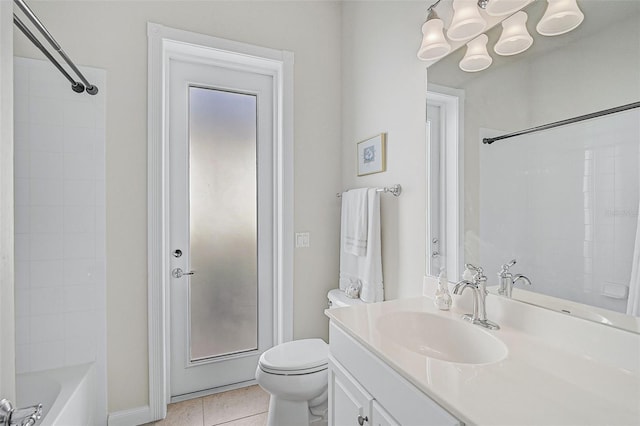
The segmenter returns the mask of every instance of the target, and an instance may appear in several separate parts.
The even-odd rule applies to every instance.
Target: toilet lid
[[[278,373],[285,373],[299,372],[303,374],[317,371],[326,368],[328,361],[328,345],[321,339],[304,339],[284,343],[276,346],[268,350],[261,355],[259,363],[261,367],[264,371]]]

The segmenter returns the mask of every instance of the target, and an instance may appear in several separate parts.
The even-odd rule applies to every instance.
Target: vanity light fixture
[[[536,26],[537,32],[544,36],[554,36],[564,34],[574,29],[582,23],[584,15],[578,6],[576,0],[547,0],[548,4],[547,8],[543,16]]]
[[[526,26],[528,16],[524,11],[519,11],[502,22],[502,32],[498,41],[494,47],[494,51],[498,54],[504,56],[508,56],[518,54],[528,49],[533,43],[533,38],[528,32]]]
[[[487,50],[488,37],[483,33],[487,26],[487,22],[480,13],[481,8],[490,16],[511,15],[502,21],[502,33],[494,48],[495,52],[502,56],[516,55],[529,49],[534,42],[526,26],[528,15],[523,11],[518,11],[535,0],[452,0],[453,17],[445,37],[444,24],[435,11],[435,7],[442,1],[438,0],[427,9],[428,15],[422,27],[423,38],[417,56],[420,60],[435,61],[447,55],[452,50],[449,41],[473,41],[468,42],[466,54],[459,64],[462,70],[468,72],[477,72],[488,68],[493,61]],[[584,15],[579,8],[576,0],[546,0],[548,4],[546,11],[536,27],[538,33],[544,36],[552,36],[564,34],[576,28],[584,20]]]
[[[487,50],[487,46],[488,38],[486,34],[482,34],[468,43],[467,44],[467,49],[463,58],[459,64],[460,69],[467,72],[476,72],[481,71],[489,67],[492,63],[492,59]]]
[[[447,37],[454,41],[458,41],[467,40],[481,34],[485,29],[487,24],[485,20],[480,14],[475,0],[453,0],[453,8],[454,12],[452,21],[447,33]]]
[[[488,15],[493,16],[500,16],[509,15],[521,9],[533,0],[486,0],[487,5],[483,8]]]
[[[451,47],[445,38],[443,31],[444,23],[438,16],[435,10],[435,8],[441,0],[439,0],[428,8],[428,15],[426,21],[422,27],[423,39],[417,55],[419,59],[427,61],[436,60],[441,58],[448,54],[451,50]]]

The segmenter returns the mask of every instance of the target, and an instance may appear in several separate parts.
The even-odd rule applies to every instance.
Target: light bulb
[[[419,59],[427,61],[440,59],[450,52],[451,47],[445,38],[443,32],[443,22],[432,9],[427,20],[422,27],[423,39],[417,55]]]
[[[484,33],[468,43],[466,52],[462,60],[460,61],[459,66],[463,71],[470,72],[476,72],[481,71],[489,67],[492,63],[492,59],[488,53],[486,46],[488,38]]]
[[[546,36],[554,36],[566,33],[574,29],[582,23],[584,15],[578,6],[576,0],[548,0],[548,6],[543,16],[536,27],[539,34]]]
[[[508,15],[513,13],[519,10],[529,3],[532,0],[489,0],[485,11],[488,15],[493,16],[499,16]]]
[[[472,38],[483,32],[486,27],[486,22],[480,14],[475,0],[453,0],[453,5],[454,13],[451,25],[447,32],[447,37],[454,41],[460,41]]]
[[[498,41],[494,47],[494,51],[498,54],[504,56],[514,55],[526,51],[533,43],[533,37],[527,32],[526,23],[528,17],[526,13],[521,10],[502,22],[502,32]]]

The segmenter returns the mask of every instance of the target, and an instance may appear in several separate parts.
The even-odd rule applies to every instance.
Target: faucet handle
[[[509,263],[501,265],[501,271],[497,274],[501,276],[501,277],[506,276],[507,273],[509,273],[509,269],[516,264],[516,259],[512,259]]]
[[[465,267],[470,270],[476,272],[477,275],[483,275],[483,268],[478,266],[473,265],[473,264],[468,263],[464,265],[466,266]]]
[[[471,264],[465,264],[465,266],[468,270],[476,272],[473,278],[473,283],[477,285],[481,283],[483,283],[487,281],[487,277],[484,275],[484,271],[482,267],[473,265]]]

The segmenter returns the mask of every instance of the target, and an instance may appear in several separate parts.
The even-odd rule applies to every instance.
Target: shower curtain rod
[[[496,141],[527,134],[549,129],[595,118],[640,107],[640,101],[608,109],[563,120],[527,129],[491,138],[483,138],[483,144],[491,144]]]
[[[35,14],[23,0],[13,0],[23,12],[36,27],[53,48],[57,51],[67,64],[71,68],[84,84],[84,86],[79,82],[75,81],[62,67],[39,41],[35,36],[14,13],[14,23],[37,48],[42,51],[45,55],[53,64],[72,84],[72,88],[75,92],[80,93],[85,90],[85,85],[87,94],[94,95],[98,93],[98,88],[90,83],[64,51]]]
[[[397,197],[401,194],[402,190],[401,184],[397,184],[390,187],[376,188],[376,192],[390,193]],[[342,197],[342,193],[338,192],[340,193],[336,193],[336,197],[338,197],[338,198]],[[345,192],[349,190],[345,190],[344,192]]]
[[[74,80],[60,64],[46,49],[34,35],[25,25],[14,13],[13,18],[14,23],[31,42],[48,58],[51,62],[69,81],[72,85],[72,90],[78,93],[82,93],[85,89],[83,84]]]

